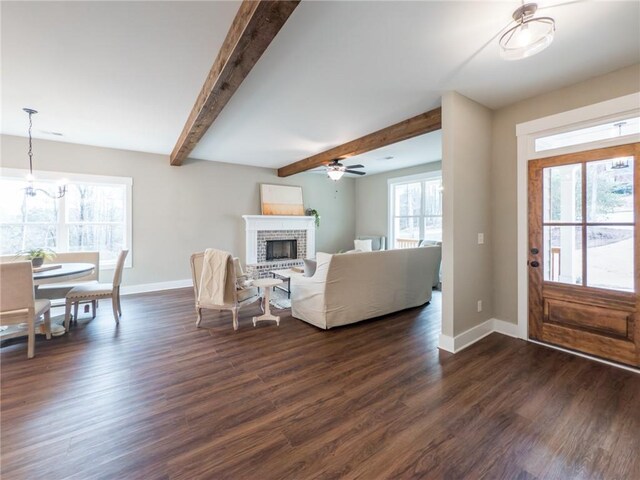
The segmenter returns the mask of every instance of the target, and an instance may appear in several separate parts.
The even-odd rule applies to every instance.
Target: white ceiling
[[[640,61],[640,1],[571,1],[539,11],[556,19],[557,32],[554,44],[537,56],[514,63],[500,60],[495,36],[506,26],[519,1],[493,2],[323,2],[303,1],[193,153],[194,158],[271,167],[280,167],[438,106],[443,91],[455,90],[493,109]],[[2,2],[2,134],[25,135],[26,116],[20,109],[27,105],[42,111],[34,120],[36,137],[71,142],[168,154],[172,149],[236,11],[239,2]],[[63,132],[63,138],[42,133],[38,130]],[[541,1],[541,7],[561,2]]]

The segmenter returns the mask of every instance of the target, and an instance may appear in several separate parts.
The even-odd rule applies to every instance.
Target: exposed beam
[[[334,159],[353,156],[368,152],[391,144],[437,130],[441,128],[441,108],[437,108],[380,130],[323,152],[295,162],[279,169],[278,176],[285,177],[306,171],[328,163]]]
[[[300,0],[284,1],[244,0],[240,6],[221,48],[206,79],[180,136],[170,156],[171,165],[179,166],[183,163],[219,115],[223,109],[298,5]]]

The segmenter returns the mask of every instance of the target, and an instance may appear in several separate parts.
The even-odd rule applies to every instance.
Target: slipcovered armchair
[[[249,279],[244,273],[238,257],[233,257],[232,273],[236,278],[236,288],[234,294],[233,302],[221,305],[216,305],[204,304],[199,301],[199,293],[205,252],[192,254],[190,260],[195,297],[195,306],[197,315],[196,326],[199,327],[202,320],[202,308],[217,310],[231,310],[234,331],[238,329],[238,313],[241,307],[251,304],[260,298],[257,288],[250,285]]]

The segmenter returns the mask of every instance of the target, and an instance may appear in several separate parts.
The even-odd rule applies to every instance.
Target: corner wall
[[[443,227],[443,316],[441,346],[447,349],[445,343],[453,344],[453,337],[481,324],[493,317],[492,261],[491,208],[491,149],[492,111],[485,107],[455,92],[448,92],[442,98],[442,110],[443,158],[442,162],[444,210]],[[478,244],[478,233],[484,233],[484,244]],[[483,303],[482,313],[477,311],[477,300]]]
[[[168,156],[35,139],[34,144],[35,175],[39,170],[133,177],[133,267],[124,271],[124,285],[133,285],[177,281],[191,278],[189,260],[191,254],[209,247],[214,247],[230,251],[239,256],[244,264],[245,248],[244,214],[260,214],[259,183],[302,185],[305,208],[316,208],[323,217],[316,238],[316,250],[334,252],[351,248],[355,232],[355,184],[351,178],[335,183],[322,175],[308,173],[282,179],[271,169],[205,161],[190,160],[181,167],[170,167]],[[26,168],[26,138],[2,135],[0,150],[2,168]],[[105,271],[100,273],[102,281],[109,281],[113,271]]]

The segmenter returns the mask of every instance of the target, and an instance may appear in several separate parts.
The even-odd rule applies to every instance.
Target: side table
[[[257,317],[253,317],[253,324],[255,328],[257,322],[262,321],[275,321],[278,326],[279,326],[280,317],[271,314],[270,305],[270,292],[272,288],[283,283],[283,280],[272,278],[263,278],[253,281],[253,286],[262,288],[263,292],[263,298],[264,314]]]

